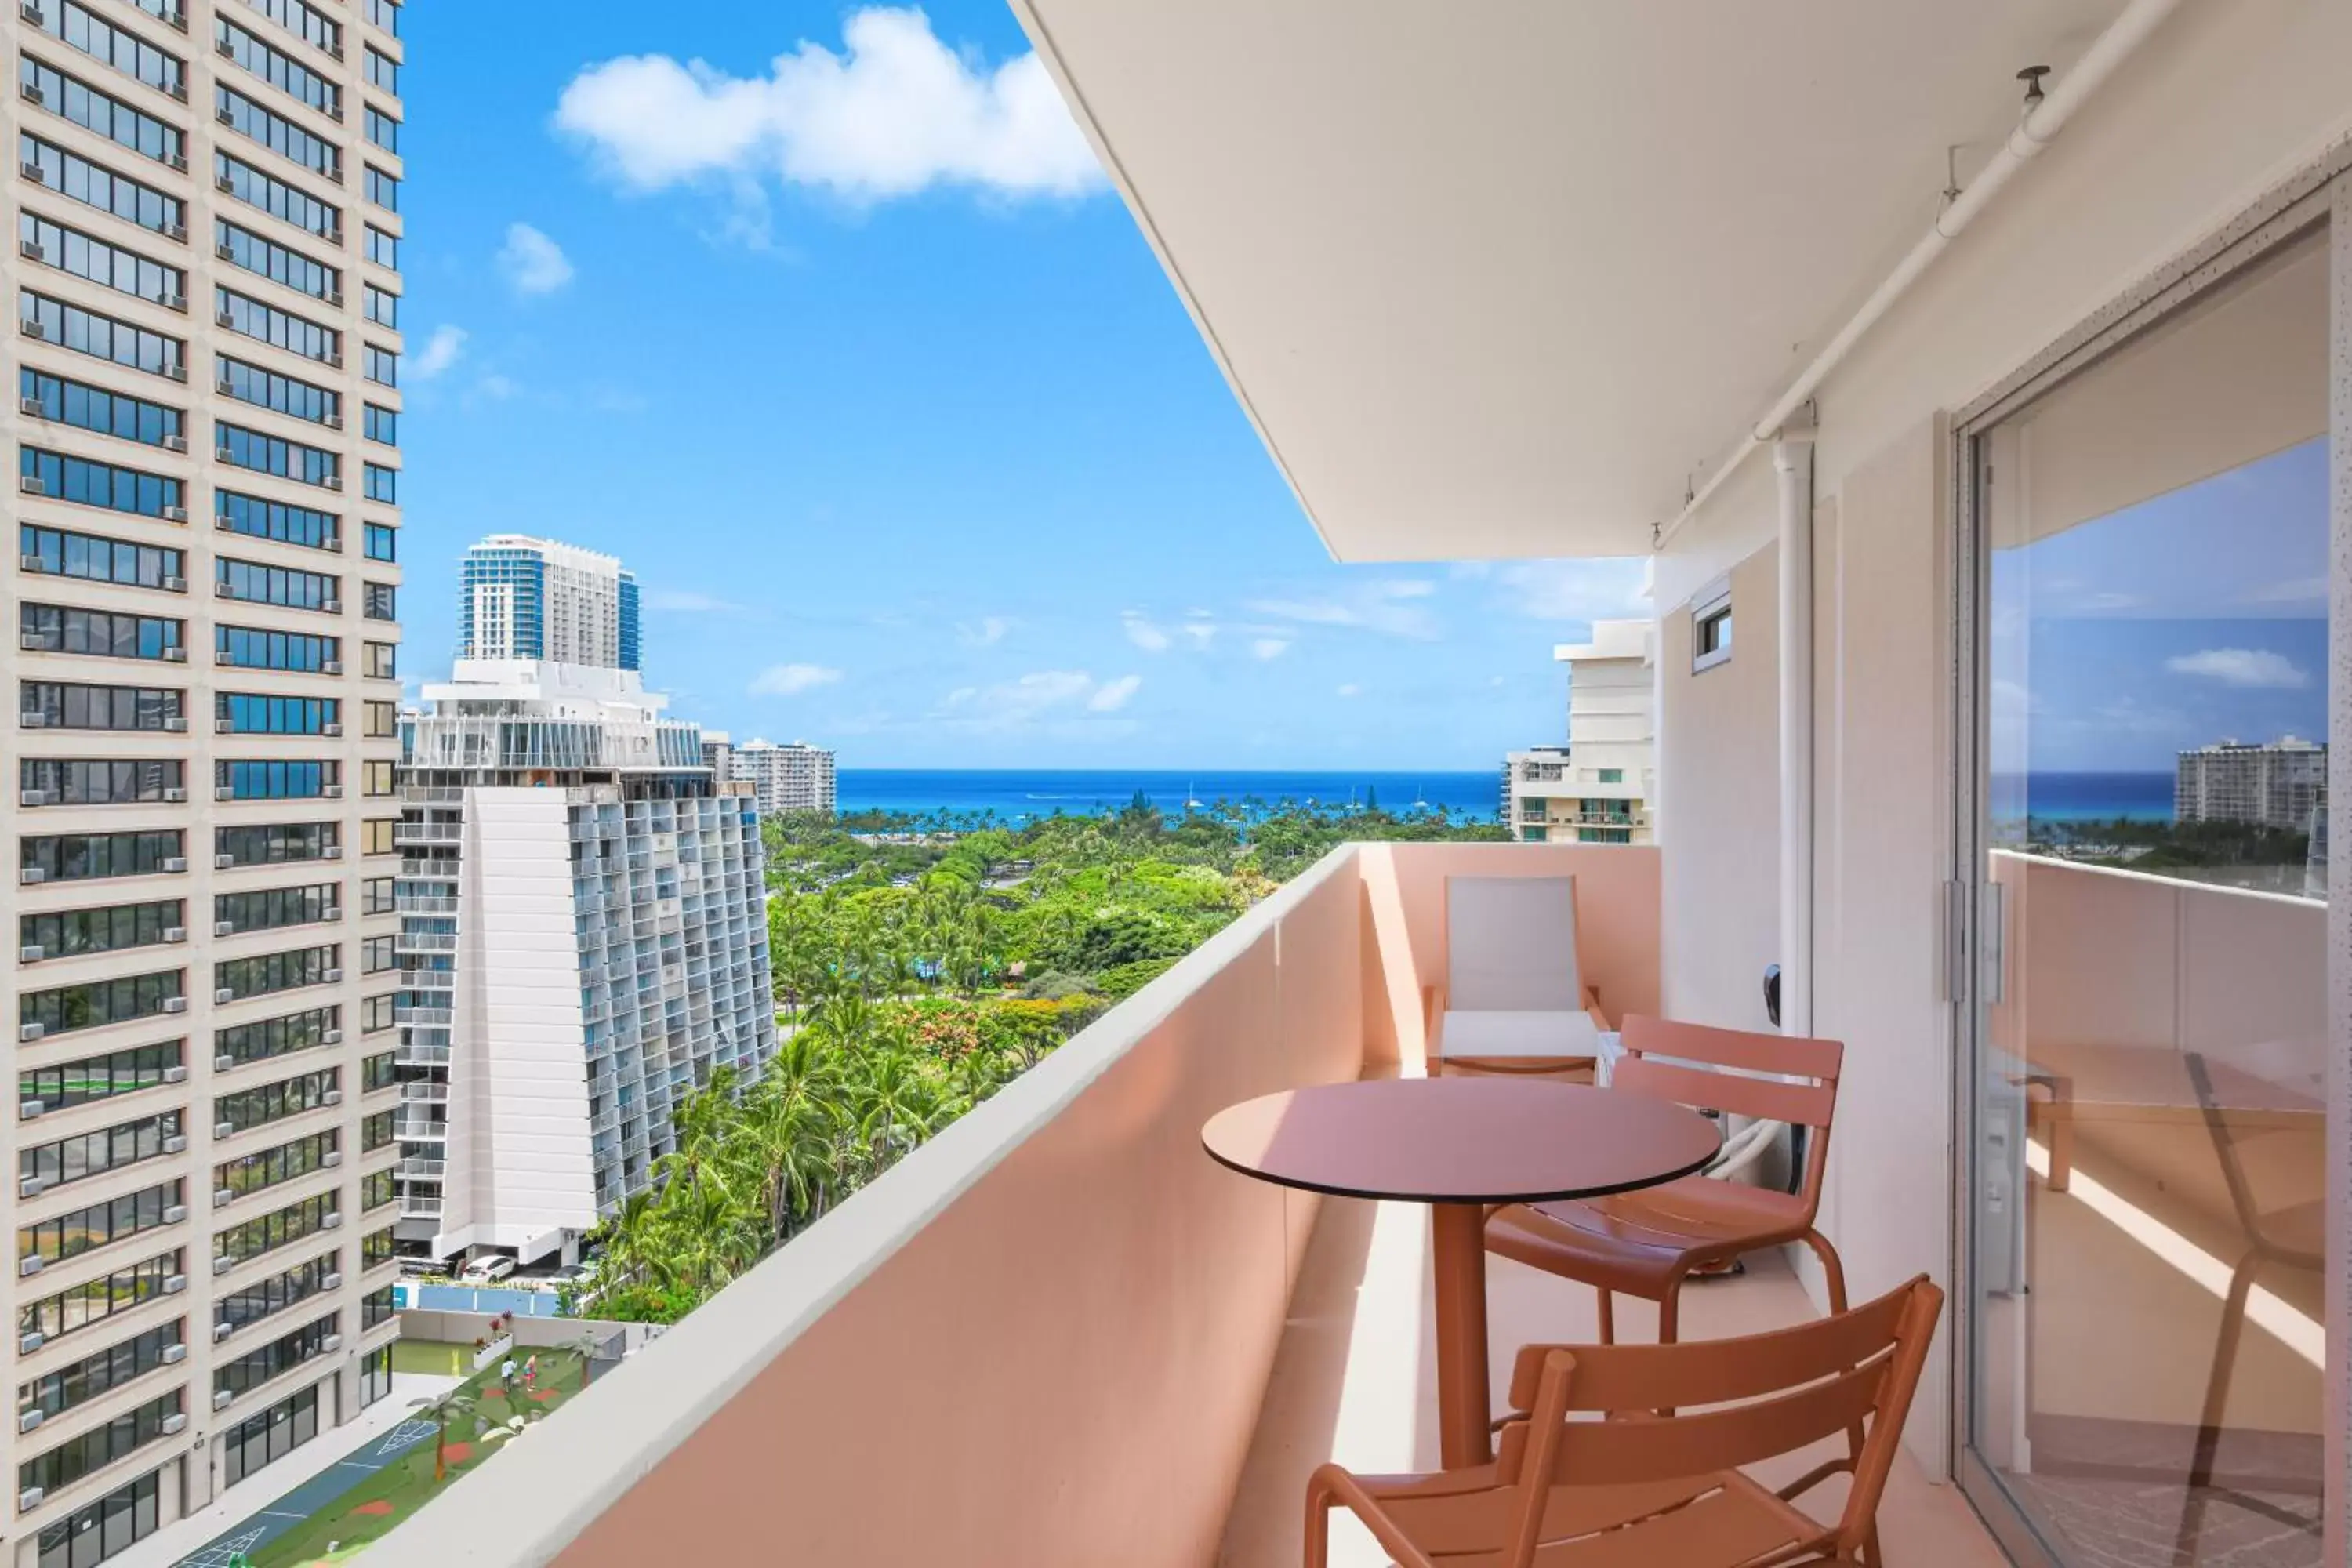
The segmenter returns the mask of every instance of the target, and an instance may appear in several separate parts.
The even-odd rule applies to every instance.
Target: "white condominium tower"
[[[5,972],[19,1081],[8,1292],[16,1321],[8,1559],[18,1568],[82,1568],[111,1558],[387,1394],[392,1316],[397,665],[401,8],[388,0],[14,0],[0,18],[18,77],[11,287],[20,322],[5,347],[19,375],[5,435],[17,454],[17,548],[1,569],[17,636],[0,646],[0,674],[18,695],[8,796],[12,948]]]
[[[667,717],[635,669],[558,660],[459,658],[450,682],[425,686],[425,710],[404,720],[399,905],[399,1238],[404,1251],[442,1259],[496,1250],[526,1261],[575,1254],[578,1239],[648,1184],[655,1161],[673,1147],[672,1113],[719,1067],[756,1077],[775,1048],[760,824],[750,786],[716,779],[699,727]],[[569,547],[531,544],[551,559]],[[483,552],[468,555],[467,589]]]
[[[539,660],[633,670],[640,668],[639,596],[637,581],[614,557],[559,542],[515,534],[492,535],[468,550],[463,563],[460,658],[488,660]]]
[[[1590,643],[1558,646],[1554,658],[1570,666],[1569,745],[1511,753],[1506,763],[1504,810],[1514,837],[1530,841],[1650,844],[1654,842],[1655,755],[1654,628],[1647,620],[1593,622]]]
[[[779,745],[757,738],[726,755],[734,779],[752,784],[762,816],[775,816],[795,812],[814,812],[832,816],[836,807],[835,752],[801,742]]]

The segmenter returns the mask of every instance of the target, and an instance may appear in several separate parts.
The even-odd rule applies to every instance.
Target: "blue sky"
[[[2311,740],[2326,736],[2328,525],[2326,442],[2319,438],[2022,547],[1995,552],[1991,611],[1993,633],[1994,772],[2037,772],[2172,771],[2178,751],[2228,739],[2267,742],[2291,732]]]
[[[534,531],[620,554],[646,584],[646,675],[688,716],[735,733],[834,744],[845,766],[1492,767],[1505,749],[1564,738],[1565,681],[1549,651],[1595,615],[1642,613],[1634,563],[1339,567],[1324,553],[1003,7],[992,2],[900,12],[783,4],[646,6],[588,0],[549,28],[543,6],[415,5],[405,16],[405,675],[438,678],[455,643],[457,554],[488,531]]]

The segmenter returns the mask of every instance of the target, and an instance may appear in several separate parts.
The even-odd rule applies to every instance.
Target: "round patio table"
[[[1349,1082],[1275,1093],[1232,1106],[1206,1122],[1202,1138],[1209,1155],[1238,1173],[1271,1183],[1341,1196],[1431,1205],[1442,1458],[1447,1468],[1488,1462],[1491,1453],[1484,1226],[1488,1205],[1594,1197],[1663,1184],[1702,1169],[1720,1147],[1716,1124],[1692,1110],[1647,1097],[1584,1086],[1470,1077]]]

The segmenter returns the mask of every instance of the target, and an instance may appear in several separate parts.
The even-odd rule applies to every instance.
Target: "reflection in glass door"
[[[1983,985],[1976,1016],[1968,1433],[1978,1474],[2058,1563],[2156,1568],[2179,1563],[2317,1564],[2321,1553],[2324,1309],[2328,510],[2326,247],[2309,243],[2273,258],[1976,437],[1979,908]]]

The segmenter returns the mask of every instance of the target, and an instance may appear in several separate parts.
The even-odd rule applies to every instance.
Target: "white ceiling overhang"
[[[1012,0],[1269,449],[1334,555],[1345,560],[1640,553],[1683,504],[1686,483],[1754,423],[1936,216],[1953,143],[1964,181],[2014,125],[2024,65],[2067,66],[2121,7],[2121,0],[1490,0],[1441,6],[1400,0]]]

